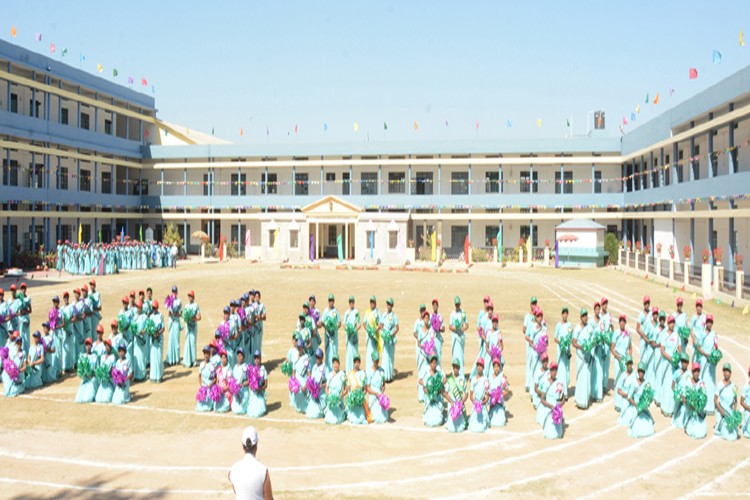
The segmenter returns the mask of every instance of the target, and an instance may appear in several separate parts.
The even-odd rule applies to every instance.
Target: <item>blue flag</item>
[[[721,63],[722,59],[722,55],[721,54],[718,50],[715,50],[713,51],[712,60],[714,64],[718,64]]]

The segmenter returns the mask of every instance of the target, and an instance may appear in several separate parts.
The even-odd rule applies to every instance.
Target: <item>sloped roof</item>
[[[556,230],[600,230],[600,229],[605,231],[606,227],[592,220],[588,219],[574,219],[562,223],[556,226]]]

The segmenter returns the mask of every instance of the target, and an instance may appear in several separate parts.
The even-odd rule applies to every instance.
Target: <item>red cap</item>
[[[706,322],[709,322],[714,323],[714,316],[711,314],[707,314],[706,317]]]
[[[119,326],[118,325],[118,323],[116,319],[113,319],[110,326],[115,327]]]
[[[487,304],[488,309],[489,308],[492,308],[494,311],[494,305],[493,301],[490,300]]]
[[[543,352],[540,359],[543,361],[549,360],[549,357],[547,351]]]
[[[696,306],[701,305],[699,306],[703,306],[703,300],[701,298],[697,298],[699,299],[696,299]]]
[[[594,303],[593,306],[594,308],[599,307],[601,307],[600,301],[599,303],[598,301]]]
[[[693,371],[693,372],[697,370],[700,371],[701,367],[700,363],[694,362],[692,365],[691,371]]]
[[[84,341],[84,345],[88,344],[89,345],[93,344],[92,343],[92,342],[91,338],[86,338]]]
[[[88,286],[86,285],[84,285],[81,287],[81,291],[84,291],[88,292]]]
[[[651,311],[653,316],[653,314],[658,314],[659,312],[659,308],[657,307],[653,307]]]
[[[675,321],[675,318],[671,313],[667,318],[667,324],[676,322]]]
[[[187,295],[194,298],[195,296],[195,292],[192,290],[190,290]]]
[[[617,321],[621,321],[623,320],[627,322],[627,319],[625,314],[620,314],[619,316],[619,320]]]
[[[103,342],[104,344],[110,346],[108,347],[112,347],[112,344],[110,339],[105,339]]]
[[[122,296],[121,302],[125,304],[129,303],[129,301],[128,297],[124,296],[123,298]]]
[[[96,328],[96,333],[104,333],[104,328],[102,324],[98,324]]]
[[[139,290],[138,295],[141,296],[145,296],[145,294],[144,290]]]
[[[153,300],[151,305],[154,309],[158,309],[159,305],[159,302],[157,300]]]
[[[63,297],[69,297],[70,295],[68,291],[66,291],[63,293]]]
[[[142,308],[143,306],[143,301],[139,300],[140,301],[135,302],[136,307],[138,308]]]
[[[558,363],[554,361],[549,364],[549,370],[558,369]]]
[[[93,278],[89,283],[89,285],[96,286],[96,282]]]
[[[484,358],[480,357],[479,357],[476,362],[477,365],[485,366],[485,363]]]
[[[20,332],[16,330],[12,332],[10,336],[11,340],[14,340],[20,337]]]
[[[678,297],[676,300],[676,304],[678,304],[679,305],[684,303],[684,299],[682,297]]]
[[[215,340],[211,340],[208,345],[210,346],[208,347],[212,347],[216,348],[217,346]]]
[[[650,297],[647,295],[646,294],[643,298],[643,303],[650,303],[651,301]]]
[[[77,288],[73,290],[74,294],[80,295],[81,294],[81,290]]]
[[[606,297],[602,297],[600,300],[600,302],[601,304],[608,303],[608,299]]]
[[[542,309],[541,308],[537,308],[535,312],[535,316],[543,316],[544,314]]]
[[[22,289],[26,289],[27,287],[26,283],[24,282],[23,281],[20,285],[21,290]]]
[[[491,299],[489,295],[485,295],[483,299],[483,302],[487,303],[492,301],[491,300]]]
[[[432,300],[432,304],[435,305],[439,305],[439,302],[437,298],[435,298]]]
[[[4,295],[4,289],[2,288],[0,288],[0,295]]]
[[[9,288],[11,291],[15,291],[17,288],[15,284],[11,284],[10,288]]]
[[[491,320],[492,321],[499,321],[499,317],[497,313],[493,313]]]
[[[136,295],[134,290],[131,290],[129,294],[130,297],[135,297],[135,295]]]

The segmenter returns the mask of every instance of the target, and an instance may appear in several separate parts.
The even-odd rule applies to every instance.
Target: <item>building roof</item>
[[[605,230],[606,227],[592,220],[588,219],[574,219],[562,223],[556,226],[555,230]]]

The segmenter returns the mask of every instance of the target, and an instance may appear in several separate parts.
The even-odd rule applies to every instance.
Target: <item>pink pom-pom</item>
[[[228,377],[227,384],[228,392],[233,396],[240,392],[240,386],[236,379],[232,377]]]
[[[201,403],[205,402],[208,396],[208,387],[206,386],[201,386],[198,391],[195,397],[196,401]]]
[[[490,392],[490,404],[493,406],[500,404],[503,402],[503,389],[502,387],[498,387],[496,388]]]
[[[320,392],[320,387],[316,380],[312,376],[307,379],[306,383],[306,387],[312,399],[318,401]]]
[[[300,388],[300,384],[296,377],[291,377],[288,383],[288,387],[289,391],[293,394],[297,394],[299,392]]]
[[[258,367],[254,365],[249,365],[247,369],[248,386],[251,391],[257,391],[261,384],[260,371]]]
[[[561,424],[563,419],[563,415],[562,408],[560,404],[557,404],[553,410],[552,413],[552,418],[553,422],[556,426]]]
[[[482,413],[482,410],[483,406],[481,401],[478,400],[474,402],[473,406],[474,408],[474,412],[477,414]]]
[[[455,421],[463,414],[463,402],[459,400],[454,402],[451,406],[450,411],[450,415],[452,420]]]
[[[386,394],[382,393],[378,396],[378,401],[382,409],[387,411],[390,407],[390,400],[389,398]]]
[[[222,392],[221,387],[217,384],[215,384],[210,387],[209,392],[209,396],[211,400],[215,402],[215,403],[220,401],[222,397]]]
[[[537,353],[540,357],[543,353],[547,351],[548,343],[548,339],[546,334],[539,339],[534,348]]]

